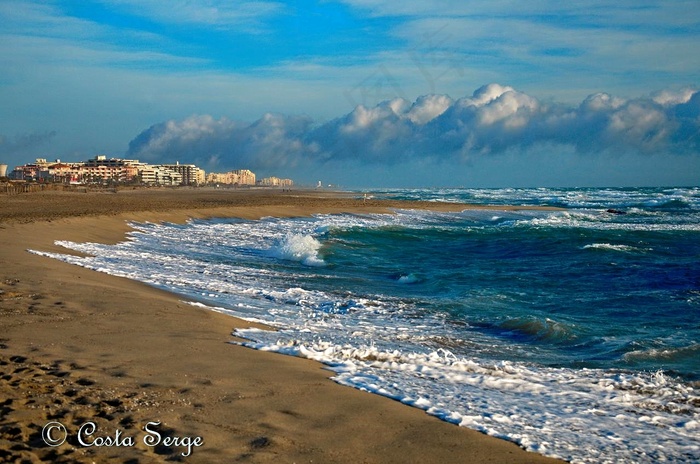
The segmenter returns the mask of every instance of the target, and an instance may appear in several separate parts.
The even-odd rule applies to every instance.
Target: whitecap
[[[413,273],[408,273],[410,274],[405,274],[400,276],[397,280],[398,283],[405,284],[411,284],[416,283],[420,281],[420,279],[417,275]]]
[[[620,244],[600,243],[596,243],[583,246],[582,249],[588,249],[605,250],[623,252],[639,252],[648,251],[648,249],[638,248],[633,246]]]
[[[310,235],[298,234],[287,234],[285,237],[270,249],[271,255],[277,258],[300,262],[305,265],[310,266],[323,266],[327,263],[320,257],[318,253],[322,245],[317,239]]]

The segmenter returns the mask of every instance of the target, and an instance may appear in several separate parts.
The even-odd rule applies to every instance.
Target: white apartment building
[[[213,184],[236,185],[256,185],[256,175],[250,170],[243,169],[241,170],[235,170],[223,173],[211,173],[206,176],[207,183]]]
[[[157,165],[143,165],[139,167],[139,174],[141,178],[141,182],[148,185],[155,185],[176,186],[181,185],[183,180],[181,174],[163,166]]]
[[[206,182],[205,171],[193,164],[181,164],[177,161],[176,164],[163,164],[162,166],[180,174],[182,178],[182,185],[201,185]]]
[[[273,176],[264,178],[260,181],[260,185],[266,186],[289,187],[293,186],[293,181],[290,179],[283,179],[276,177]]]

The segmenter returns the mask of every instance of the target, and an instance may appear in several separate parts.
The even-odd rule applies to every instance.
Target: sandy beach
[[[369,200],[352,195],[311,191],[156,189],[112,192],[46,192],[0,197],[0,460],[8,462],[180,462],[451,463],[541,463],[558,461],[523,451],[517,445],[447,423],[395,401],[338,385],[328,378],[332,374],[314,361],[251,350],[230,343],[233,328],[251,326],[248,322],[187,304],[181,297],[136,282],[96,272],[30,253],[28,249],[66,253],[54,240],[113,243],[123,240],[130,221],[183,222],[190,218],[288,216],[344,212],[386,212],[395,207],[464,210],[465,205]],[[43,428],[53,422],[64,425],[67,442],[55,447],[46,445],[46,438],[60,440],[63,430]]]

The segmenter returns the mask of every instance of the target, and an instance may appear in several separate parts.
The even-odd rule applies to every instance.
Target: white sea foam
[[[635,222],[630,220],[620,221],[606,216],[601,213],[586,210],[572,210],[568,211],[552,212],[544,216],[537,214],[517,220],[512,224],[516,227],[565,228],[574,228],[609,231],[613,230],[628,231],[700,231],[700,222],[693,219],[683,222],[679,222],[673,218],[669,218],[664,221],[652,222],[647,221]]]
[[[318,339],[318,334],[307,339],[289,339],[277,333],[243,330],[234,334],[253,340],[242,344],[252,348],[308,358],[327,363],[336,373],[335,380],[339,383],[389,397],[421,409],[444,420],[516,442],[528,450],[576,462],[598,462],[648,463],[672,460],[693,462],[700,454],[695,434],[700,416],[698,393],[658,373],[646,376],[593,370],[545,369],[505,361],[489,363],[468,358],[461,358],[446,350],[420,353],[399,350],[383,351],[374,346],[339,345]]]

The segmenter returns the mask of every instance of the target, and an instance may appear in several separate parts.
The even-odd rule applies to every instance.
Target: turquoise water
[[[700,462],[700,188],[665,189],[495,189],[379,190],[369,193],[375,197],[483,204],[560,206],[564,211],[466,210],[460,213],[399,210],[390,215],[320,215],[309,218],[193,221],[186,225],[138,224],[129,241],[116,245],[60,243],[93,256],[47,255],[112,274],[133,278],[192,297],[223,312],[273,325],[278,331],[241,331],[249,347],[316,359],[330,366],[337,382],[381,394],[420,408],[443,419],[513,441],[530,450],[576,462]]]

